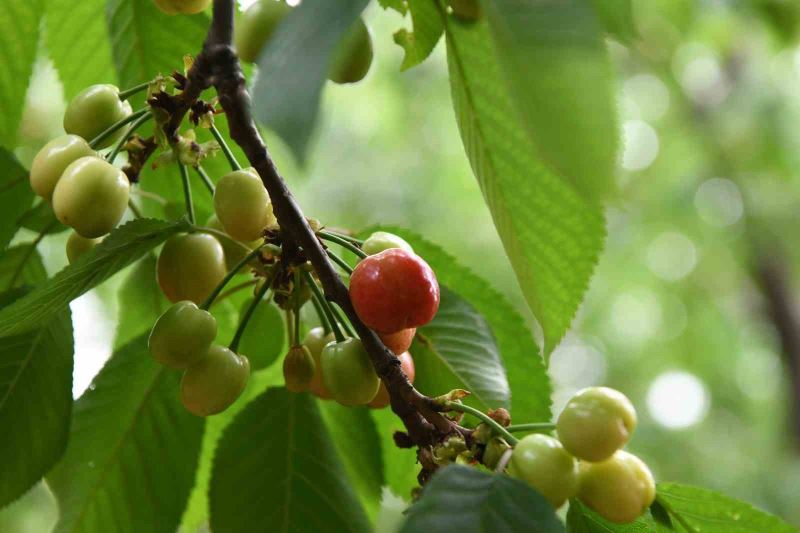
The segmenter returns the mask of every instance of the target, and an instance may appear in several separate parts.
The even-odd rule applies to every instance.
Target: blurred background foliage
[[[626,141],[618,175],[619,199],[608,208],[608,242],[584,304],[570,334],[551,357],[555,414],[574,391],[588,385],[605,384],[625,391],[639,408],[641,426],[629,448],[647,461],[658,479],[707,486],[751,502],[800,526],[800,461],[797,418],[799,362],[788,357],[762,286],[766,271],[779,277],[779,294],[796,303],[800,289],[800,127],[800,4],[792,0],[634,0],[634,22],[639,35],[629,43],[608,42],[618,75],[619,111]],[[402,52],[390,35],[404,23],[398,15],[372,4],[366,15],[375,39],[376,60],[368,79],[354,86],[328,86],[308,166],[300,168],[275,136],[266,135],[279,166],[308,214],[333,225],[357,229],[378,223],[406,226],[437,242],[507,294],[537,328],[526,308],[465,157],[453,115],[442,42],[428,61],[408,72],[398,73]],[[72,303],[76,332],[76,397],[85,388],[111,351],[117,314],[116,292],[124,275]],[[43,49],[28,96],[17,155],[27,164],[43,143],[59,133],[63,106],[58,79]],[[43,486],[0,513],[0,532],[47,532],[56,519],[56,505]],[[45,238],[45,263],[51,274],[64,266],[63,246],[66,234]]]

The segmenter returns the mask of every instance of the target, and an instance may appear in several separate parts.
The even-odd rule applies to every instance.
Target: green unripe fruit
[[[343,405],[350,406],[367,404],[374,398],[378,391],[380,384],[380,380],[375,372],[365,348],[359,339],[351,338],[339,343],[334,342],[325,346],[321,355],[322,374],[326,386],[330,392],[332,398]]]
[[[388,249],[395,248],[399,248],[411,253],[414,252],[410,244],[400,237],[394,234],[386,232],[379,231],[371,234],[364,242],[362,246],[363,251],[369,255],[374,255]]]
[[[215,213],[227,233],[237,240],[244,242],[252,241],[261,237],[263,232],[268,226],[273,225],[275,221],[269,196],[260,178],[253,169],[229,172],[219,180],[214,195],[214,203]]]
[[[71,232],[66,245],[66,253],[69,263],[71,264],[75,262],[82,256],[94,249],[101,239],[88,239],[75,232]]]
[[[482,15],[482,11],[479,0],[448,0],[448,3],[452,9],[453,15],[462,20],[467,21],[475,21],[480,19]]]
[[[187,368],[181,380],[181,401],[188,411],[197,416],[207,416],[217,414],[223,411],[235,402],[246,386],[250,372],[250,365],[247,357],[236,354],[226,347],[218,345],[212,345],[208,350],[205,356]]]
[[[303,345],[308,349],[314,360],[315,364],[315,371],[309,386],[309,391],[318,397],[324,399],[330,399],[331,395],[324,381],[321,360],[321,355],[323,350],[326,345],[335,341],[334,334],[331,332],[326,335],[322,327],[314,327],[306,335],[303,341]]]
[[[224,278],[226,271],[224,253],[221,244],[211,235],[197,233],[173,236],[165,242],[157,262],[157,278],[159,285],[166,296],[172,302],[187,300],[200,305]]]
[[[37,154],[33,160],[29,177],[31,186],[35,193],[46,201],[50,202],[56,185],[67,166],[82,157],[97,155],[85,139],[75,135],[65,135],[49,141]]]
[[[309,350],[306,346],[293,346],[289,351],[285,357],[283,364],[283,371],[286,387],[290,392],[297,393],[309,390],[310,384],[315,372],[315,361]]]
[[[252,250],[263,243],[263,239],[259,239],[246,243],[237,244],[231,240],[220,238],[218,240],[222,246],[225,256],[225,262],[228,271],[232,270],[248,253],[247,249]],[[223,232],[226,231],[215,215],[212,215],[206,223],[207,227]],[[247,269],[242,269],[242,273]]]
[[[632,522],[642,515],[655,499],[656,489],[654,479],[647,465],[637,457],[620,449],[607,461],[596,463],[582,463],[580,470],[580,486],[578,496],[584,503],[608,520],[617,523],[627,523]]]
[[[191,301],[181,301],[173,305],[159,317],[151,331],[148,342],[149,349],[153,356],[159,363],[178,369],[184,369],[206,355],[217,334],[217,321],[208,311],[200,309]]]
[[[490,439],[484,450],[482,458],[482,463],[488,468],[494,470],[504,455],[511,447],[502,437],[495,437]]]
[[[95,156],[79,158],[67,167],[55,187],[52,199],[52,205],[56,216],[60,222],[73,228],[82,236],[88,238],[97,238],[110,232],[121,220],[128,205],[130,186],[127,176],[118,168]]]
[[[578,489],[578,474],[579,470],[577,461],[566,451],[558,440],[550,436],[539,434],[533,434],[525,437],[518,442],[514,448],[508,468],[509,474],[526,482],[546,498],[555,508],[559,508],[568,499],[576,494]]]
[[[291,7],[283,1],[269,0],[259,0],[242,13],[235,27],[234,34],[234,44],[241,61],[252,63],[256,62],[262,50],[274,33],[279,24],[291,12]]]
[[[156,6],[163,12],[169,15],[184,14],[195,14],[204,11],[210,4],[212,0],[155,0]]]
[[[558,418],[556,427],[560,441],[571,454],[586,461],[597,462],[606,460],[626,444],[635,428],[637,423],[636,411],[628,398],[618,391],[605,387],[590,387],[580,391],[571,398]]]
[[[64,129],[67,133],[77,135],[89,141],[93,139],[108,128],[131,114],[132,110],[129,102],[119,100],[119,90],[116,86],[108,84],[91,85],[74,97],[67,107],[64,116],[63,123]],[[124,134],[124,127],[117,133],[105,139],[97,148],[104,148],[110,146]]]
[[[331,81],[341,84],[358,82],[364,78],[369,71],[373,58],[373,46],[369,31],[363,20],[360,17],[341,39],[334,52],[328,77]]]

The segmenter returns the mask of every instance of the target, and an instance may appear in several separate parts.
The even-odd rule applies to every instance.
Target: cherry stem
[[[243,289],[250,287],[257,284],[257,280],[253,279],[238,284],[222,292],[215,300],[212,306],[220,302]]]
[[[353,268],[345,261],[340,257],[330,250],[326,250],[329,257],[338,265],[348,274],[352,274]]]
[[[207,189],[213,197],[215,190],[215,186],[213,182],[209,176],[203,168],[199,165],[193,167],[196,172]]]
[[[320,290],[314,281],[310,273],[304,271],[303,274],[312,291],[314,297],[324,312],[334,334],[337,343],[343,342],[345,338],[337,323],[337,322],[330,305],[325,299]]]
[[[178,162],[178,166],[180,171],[185,203],[188,218],[191,224],[196,224],[196,219],[192,196],[191,184],[189,180],[188,170],[184,164]]]
[[[316,234],[321,238],[337,244],[357,255],[362,259],[368,257],[366,253],[353,243],[343,238],[333,234],[324,231],[320,231]]]
[[[119,93],[119,97],[120,101],[124,101],[136,94],[148,88],[153,81],[149,81],[144,83],[134,86]]]
[[[135,204],[132,198],[129,198],[128,205],[129,208],[133,214],[135,218],[139,218],[137,219],[143,218],[143,215],[139,209]]]
[[[331,327],[326,315],[317,299],[312,297],[311,301],[314,307],[319,319],[325,335],[328,335],[331,331]]]
[[[242,168],[235,157],[231,149],[217,128],[213,123],[210,127],[211,132],[217,142],[220,146],[225,156],[228,160],[231,167],[234,171],[242,170]]]
[[[517,432],[536,432],[545,433],[553,431],[556,427],[554,423],[526,423],[524,424],[511,425],[505,428],[507,431],[512,433]]]
[[[226,275],[202,304],[199,308],[206,310],[212,305],[214,301],[224,288],[227,283],[246,265],[253,259],[258,256],[261,252],[262,245],[252,250],[238,263]]]
[[[224,232],[216,229],[203,226],[197,226],[195,225],[191,227],[193,231],[210,234],[220,239],[226,240],[227,242],[232,243],[239,247],[245,252],[249,252],[252,250],[242,243],[234,239]]]
[[[364,241],[355,237],[341,233],[342,232],[333,231],[329,229],[325,229],[325,233],[344,239],[358,246],[362,245]]]
[[[449,410],[470,414],[481,420],[493,429],[495,433],[500,434],[513,447],[519,440],[511,434],[508,430],[486,414],[479,410],[459,402],[453,401],[446,401],[444,404],[445,408]]]
[[[133,134],[139,127],[152,118],[152,113],[145,109],[146,113],[137,118],[131,125],[127,131],[117,143],[111,153],[106,158],[109,163],[113,163],[116,157]]]
[[[266,278],[262,286],[257,292],[241,319],[233,338],[228,348],[233,352],[238,353],[238,347],[241,339],[254,312],[257,307],[265,298],[265,296],[270,289],[272,282],[271,278]]]
[[[357,336],[346,319],[337,306],[331,303],[330,307],[336,317],[337,321],[341,324],[345,331],[350,337],[357,338]]]
[[[90,147],[97,150],[97,146],[120,129],[129,123],[134,121],[149,113],[149,109],[145,108],[131,114],[112,125],[102,132],[89,142]]]
[[[295,346],[300,346],[300,311],[301,305],[299,297],[295,297],[295,304],[294,309],[295,321],[293,331],[293,342]],[[300,292],[304,281],[298,268],[294,274],[294,291]]]

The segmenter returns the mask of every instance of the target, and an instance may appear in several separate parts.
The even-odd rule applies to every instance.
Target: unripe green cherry
[[[238,355],[226,347],[218,345],[212,345],[208,350],[206,355],[187,368],[181,380],[181,400],[186,409],[197,416],[208,416],[222,412],[234,403],[246,386],[250,372],[250,364],[248,358],[242,355]]]
[[[363,345],[359,339],[350,338],[338,343],[334,342],[326,345],[321,354],[322,373],[325,384],[331,394],[332,398],[343,405],[350,406],[367,404],[374,398],[378,391],[381,382],[374,370],[368,355]]]
[[[155,0],[156,6],[163,12],[169,15],[184,14],[194,14],[199,13],[206,9],[210,4],[212,0]]]
[[[290,13],[291,7],[282,0],[258,0],[243,12],[236,24],[234,31],[234,44],[241,61],[252,63],[257,61],[261,51],[273,35],[275,30],[283,19]]]
[[[196,233],[176,235],[166,241],[157,261],[157,280],[166,297],[172,302],[187,300],[200,305],[221,281],[226,273],[225,259],[222,247],[217,239],[207,234]]]
[[[373,58],[373,47],[369,29],[360,17],[348,30],[337,45],[332,60],[328,78],[332,81],[339,84],[354,83],[363,79],[369,71]]]
[[[413,249],[410,244],[400,237],[394,234],[386,232],[379,231],[371,234],[364,242],[362,246],[362,250],[369,255],[374,255],[388,249],[395,248],[399,248],[411,253],[413,253]]]
[[[464,21],[475,21],[480,19],[482,15],[482,12],[479,0],[448,0],[448,4],[450,5],[454,16]]]
[[[88,239],[73,231],[68,238],[66,245],[66,253],[69,263],[71,264],[75,262],[82,256],[94,249],[101,241],[101,239]]]
[[[76,135],[66,135],[56,138],[47,143],[37,154],[33,160],[29,177],[31,186],[35,193],[48,202],[51,201],[54,189],[65,169],[72,163],[82,157],[97,155],[85,139]]]
[[[68,133],[77,135],[89,141],[93,139],[108,128],[132,113],[130,102],[119,100],[119,90],[116,86],[108,84],[91,85],[75,96],[66,108],[63,121],[64,130]],[[124,127],[117,133],[104,140],[97,148],[104,148],[110,146],[124,134]]]
[[[252,241],[261,237],[264,229],[275,223],[269,196],[260,178],[253,169],[229,172],[218,181],[214,195],[214,203],[215,213],[227,233],[237,240],[244,242]]]
[[[81,236],[88,238],[96,238],[107,234],[119,223],[127,208],[129,198],[130,184],[126,175],[118,168],[95,156],[79,158],[67,167],[55,187],[51,203],[56,216],[63,224],[73,227]]]
[[[297,393],[309,390],[310,384],[315,372],[315,361],[308,348],[302,345],[291,347],[284,359],[283,366],[283,373],[286,387],[290,392]]]
[[[158,318],[151,331],[148,342],[149,349],[153,356],[159,363],[178,369],[184,369],[206,355],[217,334],[217,321],[208,311],[198,308],[195,303],[188,301],[182,301],[174,304]]]
[[[606,460],[626,444],[635,428],[637,423],[636,411],[628,398],[618,391],[605,387],[591,387],[579,391],[569,400],[557,421],[556,427],[560,441],[571,454],[586,461],[597,462]]]
[[[334,333],[325,334],[323,327],[314,327],[306,335],[303,341],[303,345],[308,349],[314,360],[315,364],[315,371],[309,386],[308,390],[317,397],[324,399],[331,399],[331,394],[324,382],[321,360],[321,356],[323,349],[326,345],[335,341]]]
[[[508,468],[509,474],[526,482],[546,498],[555,508],[559,508],[568,499],[577,493],[578,485],[578,462],[566,451],[558,440],[550,436],[539,434],[532,434],[523,438],[515,445]]]
[[[218,240],[223,248],[226,266],[229,271],[235,267],[248,253],[247,249],[252,250],[263,243],[263,239],[257,239],[250,242],[238,244],[227,239],[219,238]],[[225,232],[224,228],[215,215],[211,215],[206,224],[207,227],[214,229],[218,231]],[[243,273],[247,269],[242,269]]]
[[[579,499],[606,519],[616,523],[627,523],[632,522],[642,515],[655,499],[656,489],[654,479],[647,465],[633,454],[619,450],[608,460],[598,463],[581,463],[579,480],[580,486],[578,495]]]

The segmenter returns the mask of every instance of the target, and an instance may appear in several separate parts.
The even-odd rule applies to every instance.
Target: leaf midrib
[[[34,339],[26,356],[13,380],[10,382],[7,390],[0,402],[0,412],[2,412],[6,402],[10,396],[16,385],[16,384],[34,356],[34,352],[41,342],[49,326],[49,325],[39,329],[37,334]]]

